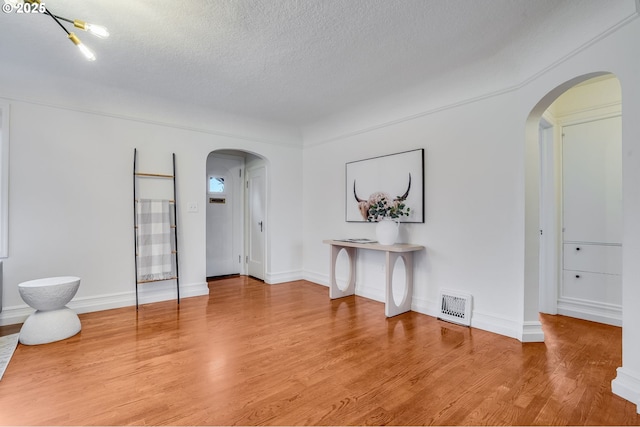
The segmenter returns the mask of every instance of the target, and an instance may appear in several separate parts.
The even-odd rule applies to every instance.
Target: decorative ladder
[[[170,175],[166,174],[148,173],[138,172],[136,164],[137,153],[137,149],[134,148],[133,171],[133,203],[134,225],[134,248],[136,291],[136,311],[139,305],[138,284],[171,280],[176,280],[177,303],[180,304],[180,297],[178,251],[177,252],[178,244],[177,212],[176,187],[176,168],[175,153],[172,154],[173,173]],[[173,237],[174,249],[172,253],[175,257],[175,276],[163,279],[151,280],[138,280],[138,235],[137,231],[138,227],[137,216],[137,204],[139,201],[137,194],[137,181],[139,178],[162,179],[172,179],[173,199],[169,201],[172,206],[174,224],[170,224],[173,232]]]

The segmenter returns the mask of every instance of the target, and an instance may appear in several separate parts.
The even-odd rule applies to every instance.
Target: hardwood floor
[[[621,329],[559,316],[542,316],[547,342],[529,344],[483,331],[450,324],[413,312],[387,319],[381,303],[358,297],[330,301],[327,288],[304,281],[270,286],[243,276],[212,282],[210,296],[183,299],[178,309],[174,301],[141,306],[138,312],[132,307],[80,315],[83,328],[80,334],[60,342],[38,346],[19,346],[0,384],[0,425],[372,425],[640,425],[635,406],[611,393],[609,385],[621,363]]]

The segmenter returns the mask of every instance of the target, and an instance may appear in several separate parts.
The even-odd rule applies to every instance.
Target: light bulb
[[[100,25],[88,23],[80,20],[74,20],[73,22],[75,27],[76,27],[89,32],[96,36],[101,38],[105,38],[109,37],[109,33],[106,27]]]
[[[90,61],[95,61],[96,58],[92,51],[84,45],[74,33],[69,33],[68,37],[80,50],[86,58]]]
[[[106,38],[110,35],[106,27],[100,25],[92,24],[87,23],[86,26],[87,31],[88,31],[100,38]]]

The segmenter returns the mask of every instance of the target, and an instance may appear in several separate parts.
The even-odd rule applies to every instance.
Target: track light
[[[41,13],[49,16],[66,32],[68,37],[79,49],[86,58],[90,61],[94,61],[96,58],[93,52],[83,44],[79,38],[72,32],[68,31],[61,21],[65,21],[74,25],[74,27],[90,33],[101,38],[105,38],[109,36],[108,30],[104,26],[89,23],[79,20],[71,20],[51,13],[40,0],[4,0],[3,11],[10,12],[7,6],[12,10],[21,11],[29,13]]]

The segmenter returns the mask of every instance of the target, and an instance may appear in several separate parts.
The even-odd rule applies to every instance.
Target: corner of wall
[[[640,373],[631,372],[622,367],[617,369],[617,377],[611,382],[612,392],[617,395],[636,404],[637,411],[640,415]]]

